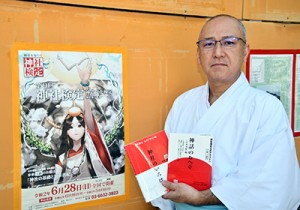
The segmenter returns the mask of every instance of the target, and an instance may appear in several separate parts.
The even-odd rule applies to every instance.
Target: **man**
[[[162,184],[171,191],[162,196],[166,200],[160,199],[154,200],[152,204],[162,209],[175,209],[172,205],[174,204],[177,210],[202,209],[261,210],[296,210],[300,203],[300,178],[299,167],[295,151],[294,140],[288,119],[281,103],[277,98],[265,92],[250,87],[241,69],[242,64],[246,61],[249,51],[249,46],[246,41],[246,33],[243,24],[237,19],[228,15],[219,15],[210,19],[203,27],[199,35],[198,48],[199,61],[208,79],[207,84],[193,89],[183,94],[176,99],[166,121],[165,127],[166,133],[187,133],[208,134],[214,137],[214,149],[212,186],[209,190],[199,191],[183,183],[172,183],[164,180]]]

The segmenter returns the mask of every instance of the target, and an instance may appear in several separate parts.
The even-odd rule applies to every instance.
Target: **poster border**
[[[298,84],[296,83],[298,82],[297,77],[297,55],[300,55],[300,50],[297,50],[294,55],[295,61],[294,74],[295,72],[295,95],[296,97],[296,93],[297,89],[296,89]],[[298,131],[294,131],[296,137],[299,137],[300,135],[300,130]],[[295,100],[295,117],[297,113],[296,110],[296,98]],[[300,113],[300,110],[298,110],[298,113]],[[300,94],[300,90],[298,90],[299,92]],[[297,99],[300,100],[300,98]],[[298,116],[299,117],[300,119],[300,116]],[[295,124],[295,119],[294,122]]]
[[[13,193],[14,209],[22,209],[21,182],[21,158],[20,129],[21,129],[20,122],[20,84],[18,64],[18,50],[35,50],[54,51],[87,52],[122,53],[122,77],[124,112],[124,143],[127,144],[130,136],[129,131],[128,106],[128,82],[127,75],[128,77],[127,64],[127,51],[124,47],[104,46],[79,45],[44,43],[23,43],[19,42],[13,44],[11,48],[12,80],[12,125],[13,149],[14,147],[13,156],[13,180],[14,186]],[[66,207],[73,209],[80,207],[95,206],[100,204],[104,204],[128,200],[130,195],[129,189],[130,185],[130,171],[125,167],[129,164],[126,156],[125,156],[124,187],[124,194],[117,196],[95,200],[60,206],[52,208],[50,209],[65,209]]]
[[[292,55],[293,59],[292,68],[292,81],[291,100],[291,126],[294,137],[296,137],[300,136],[300,131],[295,132],[295,97],[296,89],[295,91],[296,75],[296,55],[300,53],[300,50],[294,49],[253,49],[255,50],[250,50],[250,51],[247,58],[246,67],[246,77],[250,84],[250,56],[253,55],[269,55],[286,54]]]

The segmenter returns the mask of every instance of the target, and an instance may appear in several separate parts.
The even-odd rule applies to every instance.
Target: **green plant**
[[[22,106],[21,109],[21,126],[23,129],[24,134],[26,143],[31,147],[37,149],[42,153],[47,155],[51,155],[55,153],[54,152],[51,146],[44,143],[41,138],[38,137],[32,130],[26,118],[25,112],[22,110]]]

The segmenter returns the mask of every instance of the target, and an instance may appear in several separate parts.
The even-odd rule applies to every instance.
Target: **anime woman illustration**
[[[115,172],[111,156],[105,143],[103,135],[99,127],[92,114],[91,102],[88,97],[89,87],[89,80],[92,71],[91,60],[89,59],[85,68],[81,68],[77,66],[78,73],[81,80],[80,85],[84,92],[84,112],[79,107],[75,106],[70,108],[62,124],[61,145],[55,161],[55,169],[54,184],[68,182],[70,181],[88,179],[98,177],[114,175]]]

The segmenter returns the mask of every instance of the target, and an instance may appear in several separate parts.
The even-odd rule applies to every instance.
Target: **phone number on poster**
[[[118,191],[117,190],[115,191],[108,192],[96,194],[91,195],[91,199],[101,198],[109,196],[113,196],[118,194]]]

